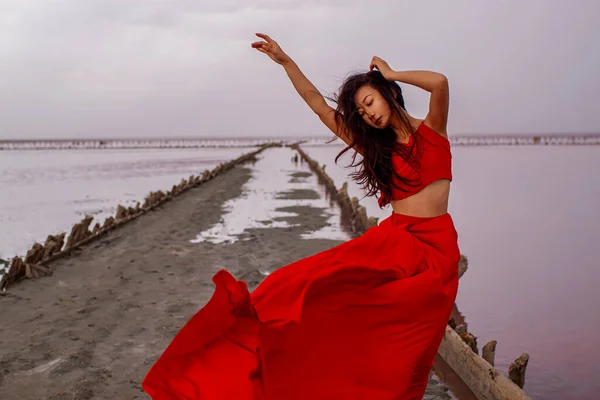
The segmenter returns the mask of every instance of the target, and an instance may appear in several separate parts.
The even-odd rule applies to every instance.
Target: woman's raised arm
[[[330,130],[347,144],[351,146],[351,140],[346,128],[341,119],[336,118],[336,111],[328,105],[324,98],[312,83],[303,73],[298,66],[281,48],[278,43],[267,35],[258,33],[256,35],[264,40],[252,43],[252,47],[267,55],[278,64],[282,65],[289,78],[297,92],[304,100],[314,113],[318,115],[321,120]]]

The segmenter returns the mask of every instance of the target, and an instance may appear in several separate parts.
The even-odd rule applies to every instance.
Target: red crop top
[[[452,158],[450,144],[448,140],[423,123],[422,122],[418,128],[415,136],[411,135],[409,142],[400,146],[410,146],[420,163],[420,167],[417,172],[404,161],[400,155],[394,153],[392,157],[392,161],[395,171],[400,175],[414,181],[417,186],[408,185],[402,186],[401,182],[396,182],[399,186],[404,188],[406,191],[401,190],[392,185],[392,200],[398,200],[406,198],[417,193],[430,184],[441,179],[445,179],[452,180],[451,162]],[[378,201],[381,206],[389,204],[389,201],[381,196]],[[419,146],[413,146],[414,137],[416,136]],[[418,154],[415,152],[419,150]]]

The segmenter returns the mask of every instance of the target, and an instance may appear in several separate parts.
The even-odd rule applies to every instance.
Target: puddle
[[[0,259],[0,279],[4,273],[8,272],[10,262],[1,258]]]
[[[58,358],[38,366],[29,370],[28,370],[17,372],[17,375],[33,375],[45,373],[50,371],[63,362],[65,360],[61,357]]]
[[[323,189],[318,183],[317,176],[310,171],[307,163],[293,163],[292,158],[297,152],[287,148],[277,148],[264,151],[257,162],[251,166],[252,176],[242,189],[242,195],[234,199],[230,199],[223,205],[224,213],[220,222],[198,234],[192,243],[208,242],[218,244],[247,240],[244,236],[246,230],[294,227],[301,224],[291,224],[285,220],[299,215],[296,213],[282,210],[297,206],[306,206],[320,209],[327,218],[327,224],[324,228],[301,235],[302,239],[325,239],[346,241],[352,238],[342,228],[340,224],[341,211],[338,205],[330,202]]]

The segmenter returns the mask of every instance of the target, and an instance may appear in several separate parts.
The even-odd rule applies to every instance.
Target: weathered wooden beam
[[[531,400],[522,390],[521,388],[505,376],[472,350],[453,329],[447,326],[443,339],[439,348],[438,353],[443,359],[458,375],[479,399],[494,400]]]

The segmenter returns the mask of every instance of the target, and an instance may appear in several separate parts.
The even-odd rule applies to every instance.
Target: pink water
[[[509,364],[523,352],[529,352],[530,358],[524,391],[535,400],[600,399],[600,347],[595,345],[600,333],[600,146],[568,146],[550,147],[534,146],[458,147],[454,148],[454,180],[452,184],[450,211],[456,223],[461,250],[469,259],[469,270],[461,280],[457,305],[481,346],[491,339],[497,339],[496,367],[506,372]],[[306,147],[307,152],[321,163],[326,164],[328,173],[341,185],[346,172],[333,164],[332,159],[340,147]],[[369,216],[389,216],[390,209],[378,210],[374,199],[365,199]],[[353,193],[359,193],[358,187],[350,187]]]

